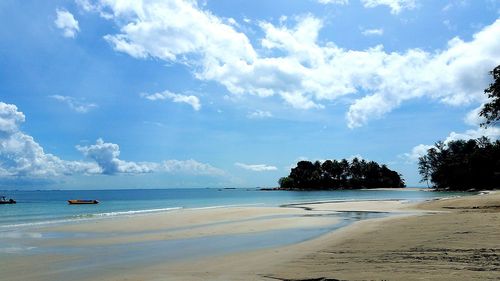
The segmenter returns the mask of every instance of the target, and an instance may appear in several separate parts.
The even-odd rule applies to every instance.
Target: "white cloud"
[[[86,113],[90,110],[97,107],[97,104],[91,103],[86,102],[69,96],[55,95],[51,95],[53,96],[49,96],[49,97],[61,102],[63,102],[68,105],[71,109],[79,113]]]
[[[446,4],[442,9],[443,12],[448,12],[452,7],[453,9],[453,3],[449,2],[451,3]]]
[[[0,134],[2,137],[14,134],[19,130],[19,124],[25,122],[25,117],[23,113],[18,111],[16,106],[11,104],[7,104],[0,101]]]
[[[57,28],[61,29],[63,32],[63,36],[69,38],[74,38],[79,30],[79,26],[78,22],[71,13],[64,9],[57,9],[56,12],[56,16],[57,16],[54,22]]]
[[[435,146],[431,145],[428,145],[420,144],[411,149],[413,150],[409,153],[405,153],[399,156],[399,157],[404,159],[409,163],[415,163],[418,161],[419,157],[426,155],[428,150],[429,149]]]
[[[119,159],[118,157],[120,154],[119,146],[117,144],[109,143],[105,143],[102,139],[98,139],[96,144],[87,146],[75,146],[81,152],[88,158],[96,162],[100,169],[102,174],[107,174],[109,175],[119,173],[147,173],[153,171],[152,166],[146,163],[142,163],[127,162]]]
[[[256,111],[248,113],[247,118],[252,119],[262,119],[269,118],[273,117],[272,113],[268,111],[258,110],[256,110]]]
[[[324,4],[336,4],[345,5],[349,3],[349,0],[317,0],[319,3]]]
[[[471,129],[461,133],[451,132],[447,138],[444,141],[445,145],[451,141],[476,139],[480,138],[484,136],[492,140],[496,140],[500,139],[500,127],[489,127],[487,128],[479,127],[475,129]],[[414,147],[410,153],[404,153],[398,157],[405,159],[409,163],[416,163],[419,157],[427,154],[427,150],[436,146],[432,145],[428,145],[420,144]]]
[[[391,13],[394,14],[399,14],[402,10],[409,9],[407,10],[413,9],[417,6],[416,5],[417,0],[361,0],[362,4],[363,2],[364,7],[371,8],[384,5],[389,7],[391,9]]]
[[[359,160],[361,160],[365,159],[362,155],[358,154],[354,154],[356,155],[352,155],[346,159],[350,161],[351,161],[356,158]]]
[[[360,0],[364,7],[369,8],[373,8],[379,6],[386,6],[390,8],[392,14],[399,14],[403,10],[407,9],[410,10],[415,8],[418,0]],[[347,5],[349,2],[349,0],[318,0],[316,1],[322,4],[332,4]]]
[[[443,13],[444,12],[447,12],[454,8],[464,8],[468,6],[468,0],[452,0],[442,8]]]
[[[238,27],[239,25],[235,19],[233,18],[228,18],[227,21],[229,24],[234,26]]]
[[[223,176],[227,174],[222,170],[214,167],[208,164],[199,162],[192,159],[189,160],[169,160],[162,162],[159,166],[159,170],[171,173],[178,173],[198,175],[214,175]]]
[[[378,54],[383,58],[380,62],[382,68],[374,76],[379,82],[364,88],[373,93],[355,101],[350,107],[347,115],[348,125],[352,127],[360,126],[366,123],[369,119],[378,118],[410,99],[425,97],[440,101],[446,104],[457,106],[482,101],[484,97],[483,91],[490,81],[488,71],[494,67],[500,58],[500,29],[500,19],[474,35],[472,41],[465,42],[458,38],[450,39],[447,49],[433,54],[428,53],[421,50],[410,50],[404,54],[393,53],[389,54],[383,53]]]
[[[263,164],[246,164],[237,162],[235,165],[246,170],[248,170],[258,172],[269,171],[273,171],[277,170],[277,167],[269,165]]]
[[[478,114],[480,113],[480,112],[484,105],[485,104],[481,104],[481,105],[467,113],[466,117],[464,118],[464,122],[469,125],[474,126],[478,126],[481,124],[486,122],[486,119]]]
[[[204,175],[209,175],[220,176],[225,175],[225,172],[208,164],[199,162],[193,159],[185,160],[168,160],[161,162],[130,162],[119,159],[120,152],[119,145],[112,143],[105,143],[102,139],[98,139],[94,145],[84,146],[77,146],[77,149],[83,153],[88,158],[96,162],[100,168],[100,173],[110,175],[119,173],[136,174],[158,172],[165,172],[175,174]]]
[[[15,105],[0,102],[0,176],[7,176],[36,177],[44,177],[57,176],[78,173],[86,173],[94,171],[97,167],[92,163],[85,163],[74,161],[65,161],[51,154],[45,153],[42,147],[30,136],[22,132],[19,127],[25,120],[24,114],[18,110]]]
[[[366,29],[362,31],[362,34],[365,36],[380,36],[384,34],[384,30],[380,28],[381,29]]]
[[[167,91],[165,91],[160,93],[148,94],[142,93],[141,96],[142,97],[152,101],[161,100],[171,100],[172,102],[179,103],[185,103],[191,106],[194,110],[199,111],[201,108],[201,104],[199,98],[193,95],[187,95],[177,94]]]
[[[164,128],[165,126],[166,125],[160,122],[150,121],[143,121],[143,124],[156,126],[159,127]]]
[[[476,139],[484,136],[494,140],[500,139],[500,127],[489,127],[487,128],[481,127],[475,129],[471,129],[461,133],[451,132],[449,136],[446,138],[444,142],[447,143],[451,141],[459,140],[463,140]]]
[[[45,152],[41,146],[33,138],[20,130],[20,126],[25,120],[25,115],[17,109],[15,105],[0,102],[0,177],[29,177],[42,178],[80,174],[104,174],[108,175],[119,174],[138,174],[156,172],[163,172],[175,174],[179,173],[193,175],[225,176],[225,172],[208,164],[199,162],[192,159],[188,160],[168,160],[161,162],[132,162],[119,159],[120,151],[118,144],[108,143],[99,138],[94,145],[75,147],[91,161],[67,161]]]
[[[304,16],[297,19],[297,24],[292,27],[264,22],[258,23],[265,35],[260,41],[259,52],[255,50],[247,36],[211,13],[201,8],[193,1],[169,0],[165,1],[153,0],[147,2],[135,1],[102,0],[94,4],[93,9],[113,19],[120,29],[119,34],[110,34],[104,37],[117,50],[138,58],[154,58],[188,65],[198,79],[218,82],[225,87],[234,95],[249,95],[261,97],[279,96],[288,104],[295,108],[304,109],[325,108],[324,103],[348,95],[357,94],[357,98],[350,106],[346,116],[348,126],[352,128],[362,126],[372,119],[380,118],[408,100],[424,97],[450,105],[464,105],[479,102],[490,79],[488,72],[497,65],[500,57],[500,20],[482,29],[468,42],[453,37],[444,49],[430,52],[419,49],[411,49],[401,52],[386,52],[382,45],[364,50],[351,50],[340,48],[333,42],[318,43],[318,35],[324,22],[312,16]],[[416,6],[416,1],[362,0],[365,6],[388,5],[394,13]]]

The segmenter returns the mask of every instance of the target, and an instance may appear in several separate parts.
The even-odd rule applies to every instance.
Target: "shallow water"
[[[97,276],[113,269],[145,266],[228,254],[290,245],[309,240],[348,225],[359,220],[384,217],[391,214],[382,212],[333,212],[329,213],[311,211],[305,215],[279,215],[280,218],[297,217],[301,216],[310,217],[325,217],[340,218],[330,224],[319,227],[295,228],[283,229],[250,233],[206,236],[186,239],[180,239],[140,242],[121,244],[75,246],[44,246],[44,241],[62,239],[73,239],[102,237],[108,234],[96,233],[65,233],[37,232],[35,227],[31,231],[19,230],[9,231],[10,235],[0,236],[0,245],[4,243],[9,245],[9,249],[0,249],[0,262],[6,262],[10,257],[43,256],[67,256],[68,258],[51,263],[46,272],[47,280],[64,280],[69,274],[77,280],[84,277]],[[272,219],[279,216],[266,216],[257,219]],[[211,224],[195,225],[195,227],[203,227]],[[152,232],[151,231],[135,233],[139,235]],[[238,222],[256,219],[238,220]],[[216,224],[231,223],[229,222],[220,222]]]

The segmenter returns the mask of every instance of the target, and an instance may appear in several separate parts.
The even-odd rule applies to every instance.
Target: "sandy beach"
[[[434,201],[406,207],[406,209],[415,209],[437,211],[417,215],[362,222],[355,226],[330,234],[311,244],[314,249],[275,267],[266,275],[279,280],[325,279],[354,280],[500,280],[500,236],[499,232],[500,206],[500,193],[492,194]]]
[[[197,210],[184,210],[67,224],[37,229],[36,234],[24,233],[24,246],[41,250],[33,254],[0,256],[0,270],[3,280],[67,280],[70,273],[73,280],[500,280],[500,224],[500,193],[495,193],[432,201],[416,204],[394,201],[327,202],[276,207],[239,207]],[[256,245],[260,238],[274,243]],[[96,251],[71,251],[72,247]],[[314,233],[314,239],[307,238],[308,231]],[[292,233],[299,233],[303,236],[293,237]],[[379,214],[374,219],[367,214]],[[349,213],[349,220],[341,218]],[[50,238],[40,240],[37,235]],[[193,254],[199,249],[203,254]]]

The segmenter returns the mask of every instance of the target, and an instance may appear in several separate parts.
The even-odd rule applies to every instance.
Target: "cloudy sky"
[[[434,141],[483,136],[499,138],[499,128],[480,129],[477,111],[485,100],[483,91],[491,81],[488,72],[500,63],[500,0],[143,0],[69,0],[65,1],[3,0],[0,4],[0,188],[67,188],[71,189],[254,186],[275,186],[278,178],[288,174],[291,166],[299,160],[336,159],[358,157],[383,163],[402,173],[409,186],[420,185],[415,161]]]

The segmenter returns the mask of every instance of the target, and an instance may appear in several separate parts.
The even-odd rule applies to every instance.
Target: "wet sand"
[[[0,255],[0,271],[7,280],[66,280],[70,273],[73,280],[353,280],[500,280],[500,192],[486,195],[432,201],[416,205],[397,201],[367,201],[295,205],[284,208],[264,208],[252,207],[181,211],[102,220],[37,229],[43,235],[56,235],[51,239],[32,238],[27,245],[50,250],[32,255]],[[214,247],[230,247],[235,238],[251,235],[260,235],[273,241],[285,241],[291,233],[287,230],[307,229],[313,230],[339,224],[339,217],[328,215],[335,211],[364,211],[357,214],[362,217],[369,212],[389,212],[394,215],[379,218],[359,221],[334,231],[327,231],[315,239],[308,239],[289,244],[259,247],[248,246],[237,250],[171,258],[167,255],[147,258],[151,249],[165,250],[160,245],[186,238],[199,243],[214,243]],[[92,252],[86,253],[95,261],[84,260],[81,252],[64,251],[73,247],[109,247],[110,251],[136,244],[150,246],[143,252],[130,250],[138,257],[128,260],[117,254],[115,263],[106,258],[108,250],[92,257]],[[185,243],[178,251],[183,252],[196,251],[200,244]],[[52,249],[62,249],[57,253]],[[246,242],[256,243],[255,239]]]

